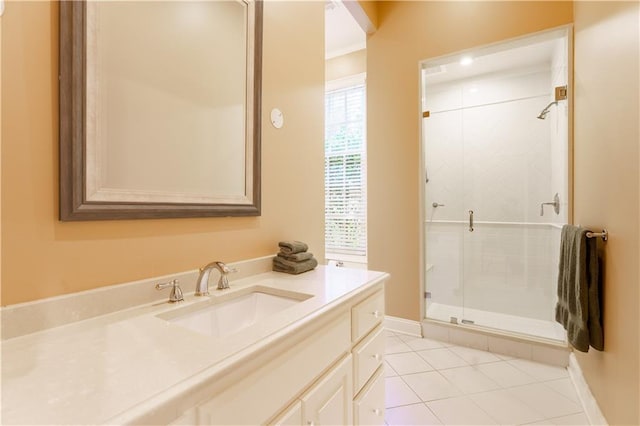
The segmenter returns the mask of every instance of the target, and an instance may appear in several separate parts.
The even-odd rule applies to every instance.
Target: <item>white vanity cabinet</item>
[[[384,373],[383,368],[379,368],[366,386],[362,390],[354,401],[354,424],[363,425],[384,425],[385,388]]]
[[[270,423],[276,426],[298,426],[303,424],[302,405],[302,401],[298,400],[290,407]]]
[[[252,424],[299,425],[319,425],[384,424],[384,379],[380,381],[384,350],[384,333],[382,327],[384,312],[384,294],[381,283],[363,295],[303,327],[294,335],[275,343],[271,350],[257,355],[240,368],[231,371],[208,389],[209,398],[183,413],[172,425],[197,424],[217,425]]]
[[[342,360],[320,379],[315,383],[291,406],[275,418],[268,424],[277,426],[302,425],[351,425],[353,421],[352,412],[352,355],[347,355]]]
[[[355,343],[361,340],[365,335],[379,324],[381,324],[384,314],[384,291],[379,291],[353,307],[351,316],[352,320],[352,342]]]
[[[159,302],[154,286],[170,277],[157,277],[78,294],[0,309],[4,329],[10,334],[2,342],[3,369],[2,381],[3,399],[0,416],[5,424],[232,425],[320,425],[383,424],[384,387],[381,383],[385,338],[382,324],[384,316],[384,283],[389,277],[388,273],[360,269],[320,266],[304,274],[292,276],[271,271],[272,256],[241,262],[243,274],[225,292],[213,292],[205,299],[186,292],[182,304]],[[286,307],[269,303],[252,306],[244,302],[246,294],[261,295],[290,299]],[[226,333],[203,332],[178,320],[192,317],[200,324],[219,328]],[[221,323],[216,315],[223,311],[222,307],[244,305]],[[187,282],[196,280],[200,272],[194,270],[174,275]],[[120,301],[112,306],[103,306],[105,298]],[[82,313],[79,318],[67,312]]]
[[[358,393],[371,378],[378,368],[382,366],[385,350],[385,337],[383,328],[380,324],[366,339],[364,339],[353,349],[354,359],[354,396]]]
[[[307,392],[301,399],[302,405],[303,420],[302,424],[307,425],[352,425],[352,364],[351,355],[349,355],[344,359]]]
[[[382,289],[351,307],[351,347],[350,354],[342,360],[309,389],[296,403],[274,419],[270,424],[283,425],[383,425],[385,396],[383,366],[385,347],[385,339],[382,321],[384,314],[384,293]]]
[[[352,351],[354,360],[353,366],[354,374],[353,388],[354,402],[354,425],[384,425],[384,418],[385,396],[383,366],[385,350],[385,337],[382,322],[384,315],[384,291],[382,290],[372,295],[352,308],[352,341],[353,347]]]

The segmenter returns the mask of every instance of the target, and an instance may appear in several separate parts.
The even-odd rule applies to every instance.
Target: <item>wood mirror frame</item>
[[[59,113],[60,131],[59,159],[60,197],[59,215],[61,221],[75,221],[226,216],[259,216],[261,204],[261,85],[262,63],[262,0],[251,0],[253,8],[253,40],[247,36],[248,61],[252,61],[253,76],[252,105],[246,105],[247,122],[251,121],[252,128],[247,128],[245,142],[247,153],[245,173],[246,203],[153,202],[111,201],[92,201],[87,199],[86,193],[87,171],[86,161],[87,149],[86,124],[87,84],[86,63],[87,57],[86,48],[87,6],[86,1],[66,0],[59,3],[60,21],[59,83],[60,95]]]

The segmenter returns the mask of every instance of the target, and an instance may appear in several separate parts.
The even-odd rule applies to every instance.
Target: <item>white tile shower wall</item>
[[[551,192],[558,192],[560,201],[560,215],[550,215],[551,229],[551,237],[549,243],[549,252],[554,288],[556,287],[560,249],[561,226],[569,222],[569,197],[568,168],[569,164],[568,154],[569,146],[568,135],[569,115],[568,100],[559,101],[555,109],[546,117],[550,124],[549,130],[550,134],[551,180]],[[568,38],[556,39],[551,66],[552,95],[555,100],[555,87],[568,85]],[[550,300],[552,317],[554,317],[556,298],[555,294]]]
[[[544,127],[532,121],[538,112],[539,99],[535,98],[479,107],[465,111],[463,131],[464,135],[464,186],[463,191],[464,209],[474,210],[475,221],[519,222],[542,222],[539,212],[540,201],[546,201],[550,180],[550,161],[548,148],[545,143]]]
[[[552,319],[553,317],[555,321],[555,306],[557,302],[557,280],[559,268],[560,248],[560,244],[562,225],[551,225],[551,232],[550,245],[549,253],[552,271],[553,285],[555,296],[550,300],[551,304]]]
[[[469,210],[474,210],[476,221],[532,222],[549,222],[539,216],[540,202],[551,200],[549,192],[551,185],[549,137],[549,123],[535,118],[547,102],[550,84],[549,70],[541,71],[536,69],[516,76],[494,75],[490,78],[464,80],[439,85],[434,88],[428,86],[425,101],[432,114],[424,120],[425,159],[429,177],[426,194],[427,220],[467,220]],[[434,202],[445,205],[435,209],[431,207]]]
[[[427,289],[431,294],[431,301],[447,305],[462,306],[463,302],[465,308],[503,313],[542,320],[552,320],[556,297],[555,284],[557,269],[557,253],[549,249],[557,236],[558,228],[548,224],[513,225],[495,224],[478,224],[473,232],[468,232],[466,224],[432,222],[427,224],[427,262],[434,265],[427,273]]]
[[[426,274],[427,291],[431,293],[431,300],[443,304],[457,306],[462,306],[463,300],[462,274],[463,258],[463,244],[464,228],[459,224],[437,223],[427,223],[426,231],[427,263],[434,265]]]
[[[559,194],[560,204],[560,215],[549,215],[549,221],[558,224],[568,223],[568,148],[568,100],[560,101],[550,111],[545,121],[549,121],[550,148],[551,162],[551,192]],[[551,86],[549,103],[555,99],[555,87],[568,85],[568,39],[557,39],[555,43],[551,67]]]

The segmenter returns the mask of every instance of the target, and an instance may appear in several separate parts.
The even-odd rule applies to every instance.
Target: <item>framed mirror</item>
[[[64,221],[221,216],[256,216],[260,214],[260,141],[262,32],[262,4],[261,0],[151,1],[107,2],[106,1],[60,1],[60,219]]]

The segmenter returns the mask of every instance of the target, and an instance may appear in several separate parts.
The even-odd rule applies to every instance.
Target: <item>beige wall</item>
[[[8,2],[2,24],[2,178],[2,304],[6,305],[133,280],[197,268],[212,260],[233,261],[276,253],[278,240],[294,238],[308,242],[319,260],[323,260],[324,245],[323,154],[324,56],[324,4],[320,2],[265,2],[263,94],[262,216],[257,218],[217,218],[63,223],[58,221],[58,101],[57,78],[58,9],[56,2]],[[285,125],[277,131],[268,123],[269,112],[276,106],[284,112]]]
[[[329,59],[325,62],[325,75],[326,81],[330,81],[339,79],[367,72],[366,71],[366,49],[357,51]]]
[[[2,62],[2,22],[4,18],[0,17],[0,148],[1,148],[2,144],[2,131],[1,133],[2,125]],[[0,237],[2,234],[2,169],[2,148],[0,151]],[[0,290],[2,287],[2,262],[0,262]],[[2,255],[2,244],[0,244],[0,260]],[[2,296],[0,291],[0,307],[2,304]]]
[[[610,234],[610,240],[602,245],[604,257],[603,300],[603,318],[605,345],[604,353],[592,350],[586,354],[577,353],[578,360],[591,389],[610,425],[640,425],[639,401],[640,371],[640,318],[639,314],[640,280],[638,264],[640,258],[639,197],[639,94],[640,14],[638,2],[576,2],[574,12],[575,25],[574,164],[574,223],[596,229],[606,227]]]
[[[391,272],[391,278],[386,288],[387,314],[414,320],[422,319],[423,315],[420,311],[420,284],[419,163],[420,154],[419,125],[419,84],[418,61],[425,59],[570,23],[572,22],[572,2],[434,2],[391,1],[377,3],[378,30],[368,38],[367,47],[368,129],[368,214],[369,268]]]

